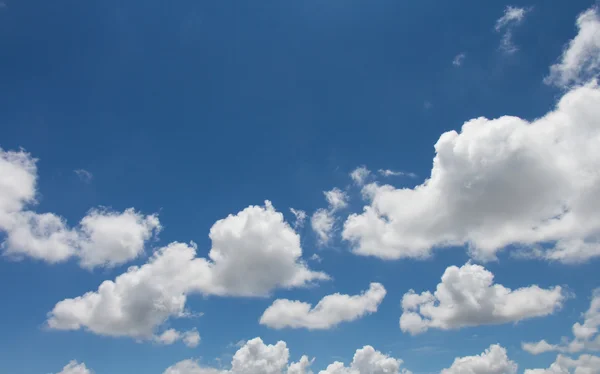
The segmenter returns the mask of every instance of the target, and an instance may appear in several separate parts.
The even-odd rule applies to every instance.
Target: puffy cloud
[[[412,374],[409,370],[400,368],[403,362],[401,359],[396,359],[382,353],[367,345],[361,349],[357,350],[349,367],[347,367],[341,362],[335,362],[331,364],[324,370],[320,371],[320,374],[405,374]]]
[[[155,342],[166,345],[170,345],[180,340],[182,340],[187,347],[193,348],[197,346],[200,342],[200,336],[197,330],[193,329],[182,333],[174,329],[167,329],[162,334],[154,336]]]
[[[313,230],[316,234],[320,245],[326,245],[331,240],[331,236],[334,229],[335,219],[333,213],[328,210],[324,209],[319,209],[311,216],[311,226]]]
[[[364,185],[371,172],[365,166],[361,166],[359,167],[358,167],[350,173],[350,176],[355,183],[360,186]]]
[[[128,209],[121,213],[104,210],[91,210],[81,221],[78,227],[70,229],[64,219],[52,213],[36,213],[25,208],[35,203],[37,173],[36,162],[29,154],[23,151],[15,152],[0,150],[0,230],[6,234],[2,247],[4,255],[16,258],[29,257],[53,263],[64,261],[72,257],[78,257],[82,266],[88,268],[99,266],[116,266],[134,259],[143,252],[144,244],[160,230],[160,223],[156,215],[145,216],[132,209]]]
[[[127,336],[142,340],[152,339],[155,330],[171,317],[187,316],[185,306],[188,294],[193,293],[224,296],[267,296],[275,288],[291,288],[305,286],[315,281],[329,279],[326,273],[311,271],[301,259],[300,238],[284,220],[282,215],[267,201],[264,206],[251,206],[238,213],[216,222],[211,229],[209,235],[213,244],[207,259],[196,257],[196,244],[172,243],[157,250],[144,265],[131,267],[113,281],[107,280],[100,285],[97,291],[89,292],[79,297],[59,301],[48,315],[48,326],[53,329],[70,330],[85,329],[97,334],[115,336]]]
[[[464,124],[460,133],[453,131],[444,133],[435,144],[436,153],[430,178],[415,188],[395,188],[389,185],[368,184],[363,189],[363,195],[371,200],[361,214],[351,214],[345,222],[342,237],[351,242],[355,253],[389,259],[429,257],[433,248],[468,245],[472,256],[480,260],[494,260],[498,251],[512,244],[533,256],[566,263],[582,262],[600,254],[600,200],[596,198],[600,192],[600,147],[600,89],[595,82],[566,93],[558,103],[555,110],[532,122],[507,116],[492,120],[478,118]]]
[[[299,362],[290,364],[288,370],[289,351],[285,342],[280,341],[273,345],[267,345],[259,338],[255,338],[245,343],[235,354],[232,359],[230,370],[202,367],[197,362],[190,360],[182,361],[168,368],[163,374],[281,374],[286,372],[290,374],[307,374],[311,372],[307,370],[312,362],[304,355]]]
[[[547,369],[529,369],[524,371],[524,374],[600,374],[600,357],[591,355],[581,355],[576,360],[563,355],[558,355],[556,361]]]
[[[574,339],[565,341],[561,344],[551,344],[544,340],[537,342],[522,343],[522,348],[529,353],[537,355],[545,352],[554,351],[574,353],[586,350],[600,351],[600,336],[599,332],[600,324],[600,289],[596,289],[593,293],[589,309],[585,312],[583,323],[576,322],[572,328]]]
[[[479,355],[456,358],[450,368],[441,370],[441,374],[517,374],[517,364],[509,359],[507,355],[506,349],[499,345],[497,344],[491,346]]]
[[[329,205],[330,211],[336,211],[340,209],[347,207],[348,203],[348,195],[343,191],[336,187],[329,191],[325,191],[324,194]]]
[[[370,288],[361,294],[352,296],[337,293],[325,296],[315,307],[308,303],[284,299],[275,300],[272,305],[267,308],[260,319],[260,323],[276,329],[289,328],[329,329],[343,322],[352,321],[371,313],[375,313],[386,294],[385,288],[380,283],[371,283]]]
[[[565,49],[559,62],[550,67],[550,73],[545,82],[549,84],[553,84],[564,87],[574,84],[581,84],[597,75],[600,70],[600,16],[597,8],[592,8],[580,14],[577,20],[578,33],[574,39],[573,38]]]
[[[513,29],[522,22],[529,11],[529,9],[511,6],[507,6],[502,17],[497,20],[495,28],[497,32],[504,32],[502,38],[501,45],[501,49],[508,53],[514,53],[519,49],[513,44],[512,37]]]
[[[60,374],[94,374],[92,373],[94,372],[87,368],[85,364],[83,363],[78,363],[77,361],[73,360],[66,365],[61,372],[57,373]]]
[[[512,290],[501,285],[493,283],[493,274],[479,265],[468,263],[460,268],[453,266],[448,267],[444,273],[434,293],[428,291],[418,294],[411,290],[403,296],[402,303],[403,313],[400,319],[400,326],[403,331],[414,335],[424,332],[430,328],[435,328],[443,330],[489,324],[499,324],[518,321],[530,318],[545,316],[551,314],[561,307],[564,297],[560,285],[546,290],[535,285]]]
[[[196,329],[192,329],[192,330],[187,331],[183,334],[182,339],[185,345],[190,348],[193,348],[199,345],[201,338],[199,333]]]
[[[295,229],[300,228],[302,228],[307,217],[307,215],[305,211],[301,210],[297,210],[293,208],[290,208],[291,213],[293,214],[295,218],[294,227]]]

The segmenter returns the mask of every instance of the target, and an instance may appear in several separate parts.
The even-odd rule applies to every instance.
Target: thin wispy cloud
[[[515,28],[523,22],[526,16],[533,8],[526,8],[511,6],[507,6],[502,17],[499,18],[496,22],[495,31],[502,34],[500,49],[509,54],[515,53],[518,49],[513,40],[513,32]]]
[[[86,183],[90,183],[91,182],[93,178],[93,174],[90,172],[84,169],[78,169],[74,170],[74,172],[79,178],[82,181]]]

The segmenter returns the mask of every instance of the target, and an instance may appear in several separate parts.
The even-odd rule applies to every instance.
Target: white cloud
[[[281,374],[286,372],[290,374],[306,374],[311,373],[308,368],[312,362],[304,355],[299,362],[290,364],[288,370],[289,351],[285,342],[280,341],[273,345],[267,345],[258,337],[247,342],[237,351],[233,357],[230,370],[202,367],[195,361],[191,360],[184,360],[168,368],[163,374]]]
[[[93,174],[90,172],[84,169],[77,169],[73,171],[79,178],[82,181],[86,183],[90,183],[93,178]]]
[[[530,9],[522,8],[511,6],[507,6],[502,17],[497,20],[495,28],[497,32],[503,32],[501,43],[501,49],[508,53],[514,53],[519,49],[514,44],[512,38],[514,28],[522,22]]]
[[[201,338],[199,332],[195,329],[191,329],[193,330],[186,331],[183,335],[182,339],[185,345],[190,348],[193,348],[199,345]]]
[[[584,350],[600,351],[600,289],[596,289],[593,294],[589,309],[585,312],[583,323],[576,322],[572,328],[574,339],[564,341],[560,344],[551,344],[544,340],[537,342],[522,343],[522,348],[526,351],[535,355],[551,351],[575,353]]]
[[[400,368],[403,362],[401,359],[396,359],[382,353],[367,345],[362,348],[357,350],[349,367],[347,367],[341,362],[335,362],[329,365],[326,369],[319,372],[319,374],[413,374],[409,370]]]
[[[304,225],[307,215],[305,211],[301,210],[297,210],[293,208],[290,208],[291,213],[293,214],[295,218],[294,227],[295,229],[302,228]]]
[[[441,370],[441,374],[517,374],[517,364],[509,359],[507,355],[506,349],[499,345],[497,344],[491,346],[479,355],[456,358],[450,368]]]
[[[207,259],[196,257],[196,246],[179,243],[172,243],[156,251],[145,265],[131,267],[113,281],[104,281],[97,290],[79,297],[60,301],[48,315],[48,326],[53,329],[70,330],[85,329],[97,334],[115,336],[127,336],[142,340],[151,339],[154,333],[167,319],[186,315],[185,304],[189,293],[226,296],[268,296],[273,289],[302,287],[316,281],[329,279],[326,273],[311,271],[301,259],[300,237],[284,220],[282,215],[267,201],[264,206],[251,206],[238,213],[216,222],[210,231],[212,246]]]
[[[466,57],[466,54],[464,53],[458,53],[460,54],[456,55],[452,62],[454,66],[458,67],[462,65]]]
[[[193,348],[197,346],[200,342],[200,336],[197,330],[193,329],[182,333],[174,329],[167,329],[162,334],[154,336],[154,341],[160,344],[166,345],[170,345],[180,340],[182,340],[187,347]]]
[[[352,296],[338,293],[326,296],[314,307],[308,303],[284,299],[277,299],[265,311],[260,319],[260,323],[269,327],[278,329],[287,328],[329,329],[343,322],[354,321],[368,314],[375,313],[386,294],[385,288],[380,283],[371,283],[370,288],[359,295]]]
[[[379,169],[378,172],[381,175],[385,177],[398,176],[407,176],[413,178],[417,177],[416,174],[399,171],[395,171],[387,169]]]
[[[362,213],[349,215],[341,236],[352,243],[355,254],[375,256],[386,259],[430,257],[432,248],[468,245],[472,256],[480,260],[494,260],[498,251],[509,245],[530,250],[535,256],[566,263],[583,262],[600,254],[600,175],[596,172],[600,167],[600,90],[595,82],[566,93],[558,103],[555,110],[532,122],[507,116],[492,120],[478,118],[464,124],[460,133],[453,131],[444,133],[435,144],[436,153],[430,178],[415,188],[395,188],[389,185],[368,184],[363,189],[363,195],[371,200]]]
[[[556,360],[548,369],[529,369],[524,371],[524,374],[600,374],[600,357],[591,355],[581,355],[576,360],[559,354]]]
[[[348,195],[343,191],[336,187],[329,191],[325,191],[324,194],[329,205],[329,209],[333,212],[343,208],[347,207],[348,203]]]
[[[318,239],[320,245],[324,245],[328,244],[331,238],[332,233],[334,229],[335,219],[334,215],[328,210],[324,209],[319,209],[311,216],[311,226],[313,230],[317,235]]]
[[[66,365],[61,372],[57,373],[60,374],[94,374],[92,373],[94,372],[87,368],[85,364],[83,363],[78,363],[77,361],[73,360]]]
[[[365,184],[366,180],[370,175],[371,172],[364,166],[359,166],[361,167],[358,167],[350,173],[350,175],[352,179],[357,185],[361,186]]]
[[[139,256],[143,251],[145,242],[151,239],[160,229],[160,223],[156,215],[145,216],[130,208],[121,213],[104,210],[91,210],[81,221],[78,227],[70,229],[64,219],[52,213],[36,213],[25,208],[35,203],[37,172],[35,160],[25,151],[14,152],[0,150],[0,204],[0,230],[6,234],[2,247],[4,255],[18,259],[26,256],[52,263],[65,261],[73,257],[78,257],[82,266],[88,268],[99,266],[111,267],[125,263]]]
[[[574,39],[573,38],[565,49],[559,62],[550,68],[550,73],[545,82],[549,84],[555,84],[559,86],[566,87],[573,84],[580,84],[585,82],[597,75],[600,71],[600,17],[597,8],[592,8],[580,14],[577,20],[578,33]]]
[[[403,296],[402,303],[403,314],[400,319],[400,326],[402,330],[413,335],[422,333],[431,328],[446,330],[472,326],[515,322],[530,318],[545,316],[553,313],[561,307],[564,297],[560,285],[550,289],[543,289],[535,285],[512,290],[501,285],[493,283],[493,274],[479,265],[467,263],[460,268],[453,266],[448,267],[444,273],[434,293],[427,291],[417,295],[412,289]]]

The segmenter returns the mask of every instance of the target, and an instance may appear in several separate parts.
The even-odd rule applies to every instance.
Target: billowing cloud
[[[547,289],[543,289],[535,285],[512,290],[501,285],[493,283],[493,274],[479,265],[468,263],[460,268],[453,266],[448,267],[444,273],[434,293],[428,291],[418,294],[411,290],[403,296],[402,303],[403,312],[400,319],[400,326],[403,331],[414,335],[422,333],[431,328],[446,330],[472,326],[515,322],[530,318],[545,316],[553,313],[560,308],[565,297],[560,286]]]
[[[85,364],[83,363],[78,363],[77,361],[73,360],[63,368],[64,369],[57,374],[94,374],[92,373],[94,372],[87,368]]]
[[[97,290],[76,298],[61,300],[48,315],[48,326],[53,329],[70,330],[85,329],[97,334],[115,336],[127,336],[142,340],[152,339],[157,329],[169,318],[188,315],[185,306],[188,294],[197,293],[206,295],[260,297],[269,295],[275,288],[287,288],[302,287],[316,281],[329,279],[326,273],[311,271],[301,259],[302,251],[298,234],[284,221],[283,216],[267,201],[264,206],[251,206],[238,213],[216,222],[211,229],[209,236],[213,243],[207,259],[196,257],[196,244],[172,243],[157,250],[144,265],[131,267],[113,281],[108,280],[102,283]]]
[[[559,355],[554,363],[547,369],[529,369],[524,371],[524,374],[600,374],[600,357],[591,355],[586,355],[584,354],[575,359],[563,355]]]
[[[521,7],[507,6],[502,17],[497,20],[495,28],[497,32],[503,32],[501,43],[501,49],[507,53],[514,53],[519,49],[514,44],[513,40],[512,40],[514,28],[522,22],[530,9],[522,8]]]
[[[412,372],[401,367],[403,361],[400,359],[393,358],[376,350],[371,346],[368,345],[356,351],[350,366],[346,366],[341,362],[337,361],[327,366],[325,370],[320,371],[319,374],[405,374],[412,374]]]
[[[285,342],[280,341],[273,345],[264,344],[261,338],[255,338],[245,343],[234,355],[231,364],[231,369],[227,370],[200,366],[196,361],[190,360],[182,361],[168,368],[163,374],[280,374],[284,373],[293,374],[306,374],[313,373],[309,370],[309,366],[313,362],[304,355],[299,362],[288,365],[289,357],[289,351]]]
[[[435,146],[436,153],[430,178],[415,188],[395,188],[389,185],[368,184],[362,192],[371,201],[361,214],[351,214],[345,222],[342,237],[351,242],[355,253],[389,259],[429,257],[433,248],[468,245],[471,255],[480,260],[494,260],[498,251],[512,244],[533,256],[568,263],[582,262],[600,254],[600,176],[597,172],[600,165],[600,89],[596,83],[573,89],[560,100],[555,110],[532,122],[507,116],[492,120],[478,118],[464,124],[460,133],[453,131],[442,134]]]
[[[559,62],[551,67],[549,76],[545,80],[546,83],[566,87],[575,84],[581,84],[596,76],[600,71],[600,16],[597,8],[592,8],[580,14],[577,20],[578,33],[574,39],[573,38],[565,49]]]
[[[517,374],[517,364],[509,359],[505,348],[497,344],[491,346],[479,355],[456,358],[450,368],[441,370],[441,374]]]
[[[265,311],[260,319],[260,323],[269,327],[278,329],[287,328],[329,329],[343,322],[353,321],[371,313],[375,313],[386,294],[385,288],[380,283],[371,283],[370,288],[361,294],[352,296],[338,293],[326,296],[314,307],[309,303],[284,299],[277,299]]]
[[[523,343],[522,348],[526,351],[532,354],[539,354],[551,351],[574,353],[584,350],[600,351],[600,336],[599,332],[600,324],[600,289],[596,289],[593,293],[589,309],[585,312],[583,324],[578,322],[573,325],[572,330],[574,337],[572,340],[563,341],[561,344],[550,344],[545,339],[538,342],[528,343]]]
[[[4,255],[14,258],[30,257],[52,263],[65,261],[73,257],[79,258],[82,267],[91,268],[98,266],[111,267],[125,263],[137,257],[143,252],[145,243],[153,237],[161,228],[157,215],[145,216],[131,208],[121,213],[95,209],[90,211],[81,221],[78,227],[70,228],[63,218],[53,213],[37,213],[26,208],[35,204],[37,175],[36,160],[24,151],[13,152],[0,150],[0,230],[6,234],[2,247]]]

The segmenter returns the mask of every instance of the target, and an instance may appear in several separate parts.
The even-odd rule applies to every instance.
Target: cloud
[[[581,355],[576,360],[559,354],[556,360],[548,369],[529,369],[524,371],[524,374],[600,374],[600,357],[591,355]]]
[[[299,362],[288,365],[289,357],[289,351],[285,342],[280,341],[273,345],[267,345],[259,338],[254,338],[243,345],[234,355],[231,364],[231,369],[227,370],[205,367],[201,367],[196,361],[190,360],[184,360],[168,368],[163,374],[281,374],[285,372],[289,374],[304,374],[313,373],[309,370],[309,366],[313,362],[304,355]]]
[[[187,347],[193,348],[197,346],[200,342],[200,336],[197,330],[193,329],[182,333],[174,329],[167,329],[162,334],[154,336],[154,341],[160,344],[166,345],[170,345],[180,340],[182,340]]]
[[[284,299],[277,299],[265,311],[260,319],[260,324],[277,329],[288,328],[329,329],[343,322],[354,321],[368,314],[375,313],[386,294],[385,288],[380,283],[371,283],[369,289],[358,295],[351,296],[337,293],[325,296],[315,307],[308,303]]]
[[[355,184],[361,186],[365,184],[366,180],[370,175],[371,172],[364,166],[359,166],[361,167],[358,167],[350,173],[350,175]]]
[[[466,57],[466,54],[464,53],[460,53],[454,57],[452,64],[457,67],[463,66],[462,65]]]
[[[575,84],[581,84],[598,75],[600,71],[600,16],[597,8],[592,8],[580,14],[577,20],[578,33],[575,38],[570,41],[563,53],[559,62],[551,66],[549,75],[545,80],[546,83],[564,87]]]
[[[131,208],[121,213],[108,210],[91,209],[78,226],[71,229],[63,218],[53,213],[37,213],[26,209],[35,204],[37,175],[36,160],[24,151],[13,152],[0,150],[0,230],[6,234],[2,247],[4,255],[17,259],[28,257],[52,263],[62,262],[74,257],[79,258],[81,267],[91,268],[98,266],[113,267],[127,262],[139,256],[143,251],[145,243],[156,235],[161,228],[157,215],[145,216]]]
[[[86,183],[90,183],[93,178],[93,174],[90,172],[84,169],[77,169],[73,171],[79,178],[82,181]]]
[[[332,233],[334,229],[335,219],[334,215],[328,210],[324,209],[319,209],[311,216],[311,226],[313,230],[317,235],[318,240],[320,245],[325,245],[329,243],[331,238]]]
[[[450,131],[443,134],[435,145],[436,152],[430,177],[422,184],[412,188],[400,188],[372,183],[363,187],[363,195],[371,201],[361,214],[352,214],[346,220],[342,234],[343,239],[350,241],[356,254],[391,259],[429,257],[433,248],[468,245],[471,256],[483,261],[495,260],[497,251],[514,244],[516,251],[530,251],[534,256],[564,263],[579,263],[600,255],[600,175],[596,172],[600,167],[600,90],[594,81],[586,86],[575,88],[562,97],[553,111],[531,122],[515,117],[506,116],[491,120],[484,118],[473,119],[464,124],[460,132]]]
[[[545,316],[553,313],[560,308],[565,297],[560,286],[547,289],[543,289],[535,285],[512,290],[501,285],[493,283],[493,274],[479,265],[468,263],[459,268],[455,266],[447,267],[434,294],[428,291],[418,294],[411,290],[403,296],[402,303],[403,312],[400,319],[400,326],[403,332],[407,332],[413,335],[422,333],[431,328],[446,330],[472,326],[516,322],[530,318]]]
[[[196,245],[175,242],[158,249],[144,265],[131,267],[113,281],[104,281],[96,291],[88,292],[82,296],[58,302],[48,316],[48,326],[53,329],[66,330],[86,329],[96,334],[114,336],[127,336],[141,340],[151,339],[158,328],[169,318],[188,315],[185,306],[188,294],[193,293],[208,295],[257,297],[268,296],[274,289],[302,287],[317,281],[330,279],[326,274],[310,270],[301,259],[302,251],[298,234],[284,221],[283,215],[275,210],[267,200],[264,206],[250,206],[237,214],[218,221],[209,229],[212,246],[207,258],[196,257]]]
[[[333,212],[347,207],[348,203],[348,195],[337,187],[329,191],[325,191],[324,194],[329,205],[329,209]]]
[[[64,369],[57,374],[94,374],[92,373],[94,372],[87,368],[85,364],[83,363],[78,363],[77,361],[73,360],[63,368]]]
[[[596,289],[593,293],[589,309],[585,312],[583,323],[576,322],[572,328],[574,339],[565,341],[560,344],[551,344],[544,340],[537,342],[529,343],[522,343],[522,348],[526,351],[535,355],[551,351],[575,353],[584,350],[600,351],[600,336],[599,332],[600,324],[600,289]]]
[[[293,208],[290,208],[291,213],[293,214],[295,218],[294,227],[295,229],[302,228],[304,225],[307,215],[305,211],[301,210],[297,210]]]
[[[399,171],[395,171],[387,169],[379,169],[378,172],[381,175],[385,177],[398,176],[407,176],[412,178],[416,178],[417,176],[416,174]]]
[[[522,22],[527,14],[531,9],[529,9],[511,6],[507,6],[502,17],[497,20],[495,28],[497,32],[503,32],[500,48],[507,53],[514,53],[519,49],[514,44],[512,40],[513,32],[514,28]]]
[[[367,345],[362,348],[357,350],[349,367],[347,367],[341,362],[335,362],[329,365],[326,369],[319,372],[319,374],[361,374],[365,373],[372,374],[412,374],[410,370],[400,368],[403,362],[401,359],[396,359],[382,353]]]
[[[499,345],[497,344],[491,346],[479,355],[456,358],[450,368],[441,370],[441,374],[517,374],[517,364],[509,359],[507,355],[506,349]]]

